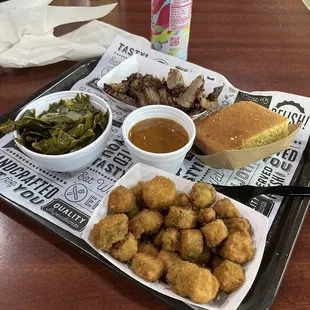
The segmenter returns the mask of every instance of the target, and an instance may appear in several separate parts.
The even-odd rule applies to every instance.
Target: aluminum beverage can
[[[181,59],[186,60],[188,55],[188,48],[190,32],[190,27],[192,11],[192,0],[152,0],[151,21],[151,26],[152,36],[151,40],[153,49],[176,57]]]

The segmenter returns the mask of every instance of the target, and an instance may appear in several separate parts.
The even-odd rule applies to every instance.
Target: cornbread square
[[[195,144],[200,150],[206,154],[212,154],[226,150],[236,150],[253,148],[269,144],[277,141],[285,137],[289,134],[288,127],[288,119],[270,110],[250,101],[242,101],[233,104],[218,111],[203,119],[195,121],[196,131],[196,135]]]

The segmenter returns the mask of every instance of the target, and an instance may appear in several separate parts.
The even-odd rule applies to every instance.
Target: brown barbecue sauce
[[[170,119],[162,118],[150,118],[139,122],[132,127],[129,132],[128,138],[134,145],[143,150],[154,153],[167,153],[175,151],[181,148],[187,144],[189,140],[188,132],[178,123]]]

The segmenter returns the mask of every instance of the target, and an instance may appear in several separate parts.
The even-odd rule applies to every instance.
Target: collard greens
[[[10,120],[0,125],[0,130],[3,134],[7,134],[17,129],[20,135],[18,142],[29,149],[42,154],[55,155],[66,154],[81,149],[95,140],[101,135],[106,128],[108,121],[109,114],[97,109],[90,104],[89,95],[85,94],[77,94],[74,99],[62,99],[57,103],[50,104],[49,109],[36,117],[35,110],[27,110],[19,121],[14,122]]]

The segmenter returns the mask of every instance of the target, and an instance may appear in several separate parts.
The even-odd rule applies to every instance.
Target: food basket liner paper
[[[217,153],[210,155],[200,155],[193,147],[192,151],[195,155],[198,158],[205,164],[211,167],[217,168],[221,168],[233,170],[240,168],[257,161],[265,158],[273,154],[280,152],[289,148],[301,125],[302,124],[289,124],[289,135],[286,137],[276,142],[263,146],[249,149],[241,150],[235,150],[225,151]]]
[[[92,228],[97,222],[106,216],[108,210],[107,206],[109,195],[106,195],[102,202],[98,206],[90,219],[83,233],[82,238],[89,244],[99,253],[105,258],[125,273],[144,285],[165,295],[184,302],[196,307],[213,310],[217,309],[226,310],[235,310],[243,300],[253,283],[259,268],[262,258],[265,246],[267,233],[268,222],[267,217],[248,207],[236,201],[231,199],[242,215],[248,219],[254,228],[253,240],[255,248],[255,254],[253,260],[248,263],[244,266],[245,270],[245,283],[239,290],[229,295],[221,294],[213,301],[207,304],[196,304],[190,301],[190,299],[184,298],[173,293],[166,284],[162,282],[150,283],[137,276],[131,271],[129,266],[116,260],[107,252],[97,250],[93,245],[90,236]],[[169,178],[175,182],[177,190],[188,193],[192,187],[194,183],[183,178],[143,164],[136,164],[116,183],[112,189],[120,185],[130,188],[134,186],[139,181],[147,181],[158,175],[161,175]],[[217,193],[217,200],[227,196]]]
[[[170,70],[174,66],[169,66],[144,57],[138,55],[134,55],[123,62],[109,72],[98,81],[97,85],[104,93],[107,96],[119,107],[124,108],[124,107],[130,111],[136,108],[119,100],[113,97],[106,93],[103,89],[105,84],[115,83],[119,83],[126,79],[133,73],[139,72],[143,75],[147,74],[151,74],[161,79],[167,77]],[[214,89],[223,87],[224,83],[217,81],[208,79],[205,75],[205,85],[204,83],[205,94],[208,95],[214,92]],[[181,72],[182,76],[183,76],[185,85],[189,86],[192,81],[199,75],[186,72]],[[205,111],[198,114],[190,116],[194,120],[203,116],[209,114],[210,111]]]

